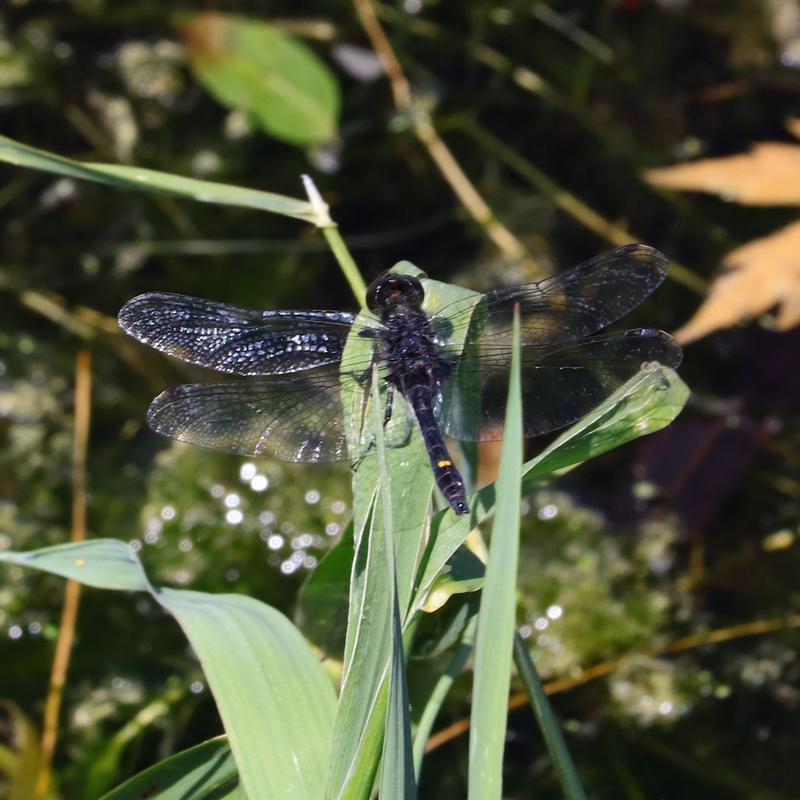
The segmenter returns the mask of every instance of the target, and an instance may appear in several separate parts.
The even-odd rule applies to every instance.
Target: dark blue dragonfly
[[[475,299],[458,300],[427,314],[423,285],[415,276],[387,273],[377,278],[367,290],[366,303],[374,318],[338,311],[266,311],[245,309],[177,294],[149,293],[130,300],[119,313],[120,327],[136,339],[181,360],[224,373],[246,376],[244,380],[186,385],[168,389],[151,402],[148,424],[158,433],[206,447],[251,456],[269,456],[288,462],[327,462],[359,457],[348,452],[344,410],[341,398],[343,376],[351,376],[362,388],[366,407],[372,364],[378,364],[386,395],[386,422],[391,419],[393,393],[400,392],[420,427],[438,487],[457,514],[469,511],[463,482],[442,436],[469,441],[501,439],[511,358],[512,326],[515,305],[520,309],[524,435],[533,436],[561,428],[583,416],[650,361],[677,368],[682,356],[678,343],[663,331],[648,328],[591,336],[641,303],[664,279],[665,256],[647,245],[633,244],[615,249],[541,282],[496,290]],[[345,347],[351,334],[372,339],[368,354],[346,355]]]

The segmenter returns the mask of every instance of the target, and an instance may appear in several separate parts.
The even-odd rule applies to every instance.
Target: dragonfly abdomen
[[[414,410],[429,457],[435,480],[443,496],[457,514],[465,514],[469,511],[463,479],[455,465],[447,449],[432,410],[432,388],[429,382],[421,378],[413,378],[404,385],[404,395]]]

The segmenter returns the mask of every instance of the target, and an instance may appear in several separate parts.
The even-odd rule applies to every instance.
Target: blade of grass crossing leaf
[[[502,767],[507,719],[507,706],[510,683],[513,638],[515,627],[516,583],[519,546],[523,439],[521,402],[519,309],[514,314],[512,358],[500,469],[497,484],[497,504],[478,619],[469,751],[468,800],[500,800],[502,793]]]
[[[389,685],[389,695],[382,761],[380,785],[380,797],[384,800],[413,800],[416,796],[416,790],[412,756],[411,731],[408,696],[403,653],[403,642],[397,592],[397,581],[394,553],[391,485],[389,480],[383,431],[384,417],[381,409],[377,367],[372,368],[372,400],[376,447],[380,476],[380,490],[376,502],[382,507],[383,529],[386,572],[386,581],[390,591],[391,621],[392,632]]]
[[[19,166],[108,185],[118,188],[161,193],[208,203],[252,208],[317,224],[316,213],[309,202],[282,195],[231,185],[201,180],[143,168],[122,165],[80,162],[21,143],[0,135],[0,161]]]
[[[574,763],[561,733],[559,725],[542,685],[526,644],[517,632],[514,638],[514,657],[520,677],[524,683],[533,710],[561,782],[566,800],[586,800],[586,796],[575,768]]]

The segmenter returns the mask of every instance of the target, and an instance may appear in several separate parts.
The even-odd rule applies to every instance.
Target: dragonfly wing
[[[678,366],[682,357],[681,348],[675,340],[664,332],[652,329],[640,329],[598,336],[575,343],[543,346],[524,344],[521,349],[521,369],[524,436],[531,437],[563,427],[582,417],[638,372],[644,363],[654,361],[673,368]],[[482,341],[480,350],[473,353],[466,351],[443,386],[443,402],[439,421],[444,431],[454,438],[467,441],[500,439],[505,416],[510,364],[510,345]]]
[[[118,321],[123,330],[140,341],[160,351],[189,363],[221,372],[243,375],[269,375],[289,373],[337,363],[341,357],[347,338],[354,326],[355,313],[334,311],[263,311],[239,308],[207,300],[169,293],[148,293],[130,300],[120,311]]]
[[[369,455],[374,449],[371,414],[367,420],[367,384],[359,380],[351,400],[356,436],[353,453],[348,453],[339,364],[332,364],[288,376],[255,377],[245,380],[184,385],[167,389],[152,402],[147,417],[150,427],[157,432],[175,439],[216,450],[258,457],[268,456],[282,461],[315,463],[337,461]],[[410,418],[396,397],[394,412],[384,431],[386,447],[400,447],[407,443],[411,435]]]
[[[458,301],[437,311],[433,318],[434,327],[456,341],[461,341],[466,333],[466,342],[509,343],[511,338],[514,308],[519,305],[523,346],[546,345],[579,340],[616,321],[637,306],[657,288],[665,278],[666,257],[657,250],[643,244],[632,244],[617,248],[587,261],[573,269],[539,282],[496,290],[485,295],[472,312],[473,300]]]
[[[248,380],[178,386],[165,391],[153,401],[148,412],[148,422],[155,431],[178,440],[209,448],[251,456],[268,456],[287,462],[327,462],[347,459],[347,453],[338,364],[333,364],[287,377],[253,378]]]

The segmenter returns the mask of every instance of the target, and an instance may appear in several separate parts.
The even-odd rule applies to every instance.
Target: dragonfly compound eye
[[[375,313],[381,313],[404,305],[417,311],[420,307],[425,294],[421,284],[416,278],[406,275],[398,275],[389,273],[379,276],[369,287],[366,294],[366,303],[368,308]]]

